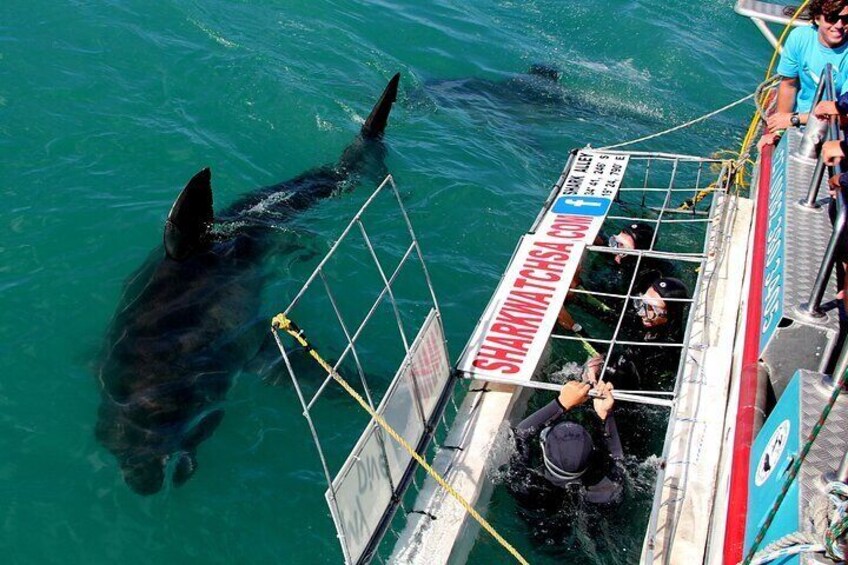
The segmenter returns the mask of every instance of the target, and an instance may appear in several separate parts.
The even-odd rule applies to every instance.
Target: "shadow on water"
[[[564,85],[561,73],[551,65],[533,64],[527,72],[511,74],[502,79],[490,79],[475,77],[468,77],[453,79],[434,79],[425,81],[422,86],[410,93],[408,104],[418,110],[437,111],[451,109],[487,114],[487,120],[491,118],[530,123],[538,123],[551,120],[564,121],[583,121],[605,117],[621,119],[642,126],[656,126],[660,121],[648,115],[626,107],[609,107]]]

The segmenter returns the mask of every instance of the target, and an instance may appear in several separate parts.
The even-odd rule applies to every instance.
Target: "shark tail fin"
[[[214,218],[211,182],[211,172],[209,168],[205,168],[192,177],[173,204],[166,221],[164,236],[164,244],[167,256],[175,260],[182,260],[199,250],[209,241],[209,235]]]
[[[400,73],[396,73],[390,80],[383,92],[381,97],[372,110],[369,116],[363,125],[361,131],[362,137],[368,139],[379,139],[383,134],[393,104],[396,100]]]

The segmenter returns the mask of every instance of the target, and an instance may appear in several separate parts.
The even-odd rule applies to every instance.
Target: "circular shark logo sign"
[[[755,477],[755,484],[758,488],[767,480],[778,463],[783,453],[788,439],[790,428],[790,420],[783,420],[773,433],[766,446],[759,460]]]

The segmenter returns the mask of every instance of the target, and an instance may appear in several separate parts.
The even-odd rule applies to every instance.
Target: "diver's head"
[[[684,283],[678,279],[669,277],[663,277],[655,280],[639,297],[634,299],[634,305],[644,327],[651,328],[664,325],[670,322],[678,323],[682,318],[682,314],[685,303],[675,300],[665,300],[669,299],[688,299],[688,291]]]
[[[609,238],[609,247],[631,250],[644,250],[649,249],[654,236],[654,229],[650,225],[640,222],[636,222],[623,227],[619,233]],[[621,264],[624,260],[634,256],[625,254],[617,254],[614,258],[615,262]]]
[[[541,442],[545,468],[545,477],[554,484],[561,487],[579,480],[588,469],[593,451],[593,442],[588,432],[579,424],[572,422],[562,422],[554,426],[545,428],[541,434]]]

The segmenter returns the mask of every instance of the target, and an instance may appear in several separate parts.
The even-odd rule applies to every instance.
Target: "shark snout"
[[[151,454],[132,457],[123,463],[121,467],[122,472],[125,483],[135,492],[142,495],[151,495],[159,492],[162,488],[165,476],[165,471],[166,457]]]
[[[125,461],[121,468],[124,480],[133,491],[141,495],[150,495],[155,494],[163,488],[167,476],[175,487],[183,486],[194,473],[197,467],[196,459],[194,454],[186,451],[182,451],[167,455],[136,455]]]

